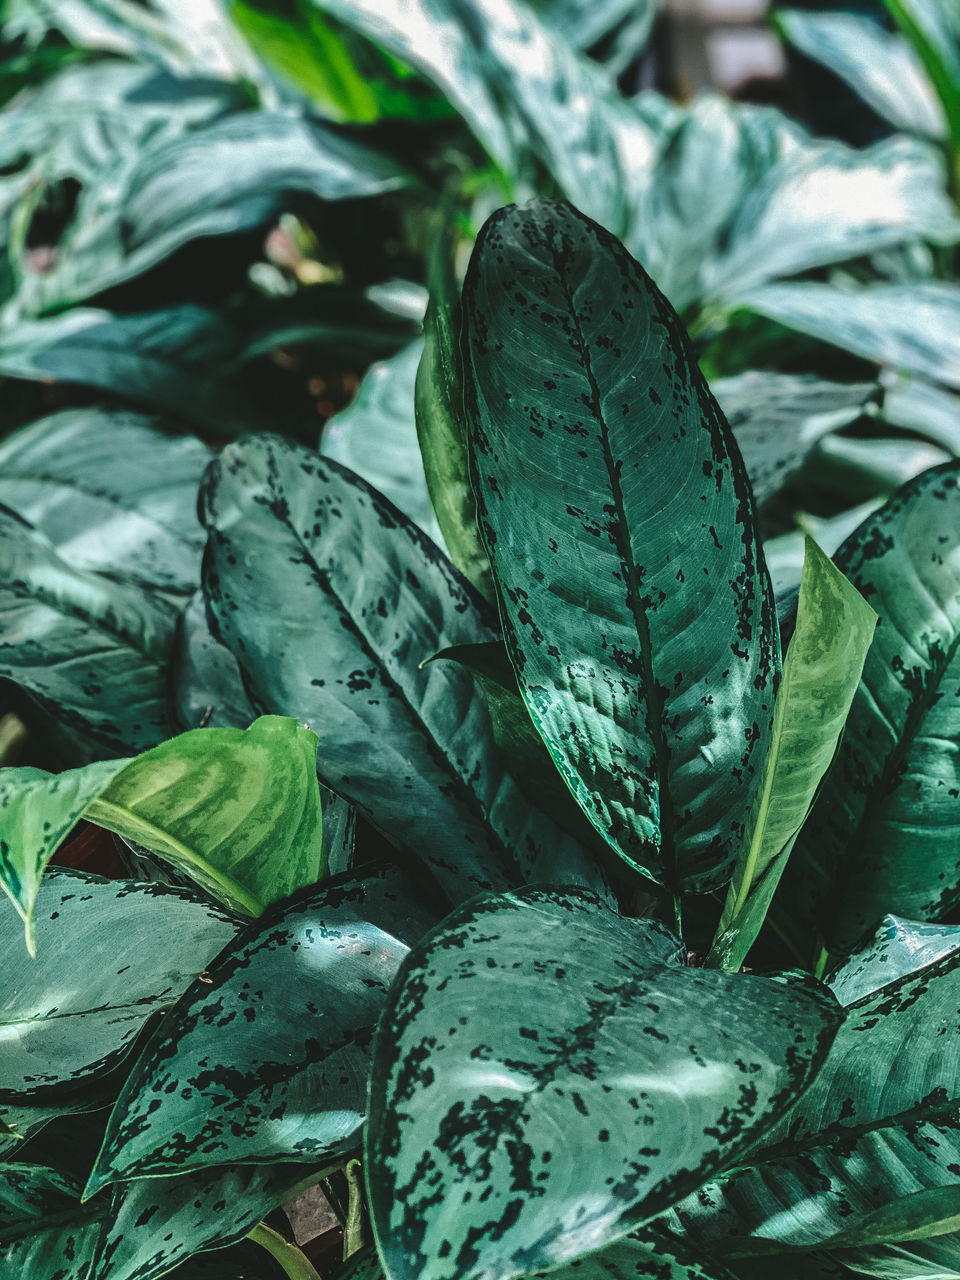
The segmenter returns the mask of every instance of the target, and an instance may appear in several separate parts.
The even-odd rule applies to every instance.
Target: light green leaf
[[[59,555],[75,568],[176,593],[191,593],[198,583],[204,541],[196,514],[196,491],[212,452],[194,437],[175,436],[163,430],[163,421],[124,411],[81,408],[46,417],[0,441],[0,499],[52,541]]]
[[[739,970],[759,932],[800,828],[806,820],[826,773],[834,759],[877,622],[877,616],[817,546],[808,538],[795,628],[784,663],[774,709],[774,728],[761,784],[753,804],[715,938],[706,962],[707,966]]]
[[[84,1193],[88,1197],[109,1183],[206,1169],[226,1164],[295,1161],[332,1164],[358,1145],[364,1117],[371,1036],[391,981],[404,955],[437,920],[396,870],[380,865],[304,893],[272,910],[244,933],[207,968],[208,982],[196,983],[164,1020],[136,1063],[112,1112],[103,1146]]]
[[[792,479],[821,438],[858,420],[879,395],[879,388],[869,383],[846,384],[831,382],[812,376],[752,371],[711,382],[711,388],[735,436],[743,457],[756,503],[760,507]]]
[[[121,314],[81,307],[39,320],[10,320],[0,332],[0,374],[10,378],[71,383],[107,391],[189,419],[208,433],[230,435],[263,426],[263,417],[238,388],[231,373],[240,342],[231,324],[221,314],[193,305],[183,305],[156,312]]]
[[[827,978],[828,984],[844,1005],[850,1006],[916,970],[922,969],[960,948],[960,926],[923,923],[889,915],[880,923],[872,940],[868,941],[836,971]]]
[[[587,892],[529,888],[513,894],[478,898],[450,915],[404,962],[379,1025],[374,1052],[366,1151],[369,1206],[377,1243],[391,1280],[505,1279],[562,1264],[624,1236],[738,1157],[770,1127],[813,1079],[836,1029],[840,1011],[825,991],[806,977],[761,978],[685,967],[681,943],[656,922],[623,918]]]
[[[772,596],[757,537],[749,485],[731,432],[698,372],[686,335],[667,301],[617,242],[568,206],[540,201],[496,213],[480,235],[464,288],[464,349],[467,354],[472,471],[485,541],[499,590],[507,646],[529,712],[568,785],[591,822],[629,864],[671,890],[716,888],[727,876],[770,738],[780,652]]]
[[[849,12],[813,12],[787,8],[776,12],[775,23],[785,39],[807,57],[821,63],[847,83],[870,107],[900,130],[943,140],[948,133],[942,107],[913,48],[902,36],[891,34],[876,19]]]
[[[797,283],[770,285],[748,292],[738,299],[741,305],[791,328],[880,364],[914,372],[951,387],[960,387],[960,286],[950,282],[932,281],[914,284],[875,284],[860,288],[844,288],[822,283]]]
[[[862,933],[890,911],[920,919],[937,918],[956,900],[960,887],[956,850],[960,821],[960,766],[955,745],[960,727],[960,467],[954,462],[928,472],[908,484],[843,544],[835,563],[876,610],[880,619],[835,765],[799,841],[787,872],[787,893],[792,916],[810,932],[818,931],[837,955],[847,954]]]
[[[188,892],[130,881],[105,881],[81,872],[55,868],[44,878],[38,893],[35,924],[38,945],[36,958],[28,957],[17,931],[6,928],[0,937],[6,981],[0,1001],[4,1051],[0,1065],[0,1108],[18,1124],[18,1103],[59,1106],[49,1086],[74,1086],[110,1071],[126,1054],[152,1014],[174,1003],[207,964],[235,935],[236,923]],[[34,1123],[21,1130],[27,1136],[40,1125]],[[69,1098],[61,1110],[71,1110]]]
[[[491,575],[489,560],[479,536],[476,501],[469,478],[467,435],[463,406],[463,385],[459,337],[459,293],[453,271],[453,246],[447,231],[440,233],[430,261],[430,299],[424,323],[423,351],[415,382],[415,406],[416,428],[428,492],[444,542],[455,565],[488,602],[495,601],[495,589]]]
[[[414,415],[414,386],[423,345],[419,340],[408,345],[388,360],[375,364],[368,370],[352,403],[329,420],[321,435],[320,452],[354,471],[382,493],[442,548],[443,539],[428,493]]]
[[[497,639],[494,616],[426,536],[365,482],[336,463],[274,437],[260,436],[230,446],[207,474],[200,511],[210,535],[205,564],[205,593],[215,629],[236,658],[258,708],[298,715],[320,734],[318,765],[321,778],[400,846],[426,863],[455,902],[484,888],[511,886],[526,877],[596,884],[593,860],[543,812],[532,807],[507,772],[497,752],[487,706],[471,675],[450,663],[420,664],[446,645]]]

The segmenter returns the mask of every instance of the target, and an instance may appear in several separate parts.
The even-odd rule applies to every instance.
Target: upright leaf
[[[814,1078],[840,1019],[833,998],[807,978],[763,978],[686,968],[681,943],[656,922],[623,918],[588,893],[529,888],[514,894],[479,898],[448,917],[405,961],[380,1022],[375,1043],[366,1149],[369,1203],[378,1246],[392,1280],[503,1279],[560,1265],[624,1236],[736,1158],[763,1134]]]
[[[859,527],[837,552],[836,564],[878,613],[880,619],[837,760],[797,846],[787,875],[794,915],[811,931],[818,930],[838,956],[849,952],[859,936],[889,911],[921,919],[935,918],[956,901],[960,886],[956,849],[960,825],[960,763],[955,746],[960,727],[960,465],[954,462],[919,476]]]
[[[921,61],[941,104],[947,123],[955,164],[960,160],[960,16],[950,0],[885,0],[887,8]]]
[[[234,654],[258,706],[303,717],[320,735],[318,767],[324,781],[359,808],[396,843],[427,863],[454,901],[491,886],[506,887],[528,876],[596,880],[591,859],[543,813],[531,807],[498,757],[486,704],[469,673],[447,663],[419,664],[446,645],[495,639],[497,634],[489,611],[426,536],[357,476],[308,450],[263,435],[231,446],[209,472],[202,498],[202,515],[210,535],[205,565],[205,592],[219,636]]]
[[[775,704],[773,734],[760,787],[754,801],[714,941],[706,965],[738,970],[757,936],[796,839],[836,753],[850,706],[856,692],[878,617],[818,547],[808,537],[795,628],[785,660]]]
[[[696,367],[685,333],[666,300],[616,240],[567,206],[542,201],[496,213],[480,235],[463,293],[473,474],[484,536],[500,594],[507,645],[530,713],[572,791],[591,821],[624,859],[660,884],[702,890],[721,884],[733,858],[771,734],[773,697],[779,673],[779,646],[771,588],[760,550],[749,488],[735,440]]]
[[[73,1086],[105,1073],[125,1055],[151,1015],[176,1001],[203,968],[234,936],[236,924],[189,892],[128,881],[107,881],[77,871],[52,870],[40,886],[36,913],[37,957],[28,957],[17,931],[5,929],[0,936],[6,982],[0,999],[5,1045],[0,1066],[0,1096],[16,1110],[17,1101],[35,1098],[42,1104],[51,1085]]]
[[[110,1182],[193,1171],[233,1163],[332,1162],[357,1146],[365,1113],[370,1039],[394,973],[410,947],[436,920],[395,870],[378,866],[363,877],[345,877],[272,910],[207,967],[208,982],[194,984],[160,1026],[128,1078],[110,1118],[104,1143],[85,1193],[88,1197]]]

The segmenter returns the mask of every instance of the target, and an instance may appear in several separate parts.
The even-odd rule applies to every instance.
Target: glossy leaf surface
[[[237,925],[228,917],[189,893],[130,881],[105,881],[81,872],[58,869],[50,871],[40,885],[35,919],[37,956],[28,956],[18,930],[5,929],[2,935],[3,962],[8,981],[3,987],[1,1019],[5,1045],[0,1068],[0,1091],[7,1102],[36,1096],[41,1103],[49,1085],[74,1085],[103,1073],[119,1061],[153,1012],[175,1002],[200,971],[232,939]]]
[[[425,860],[454,901],[481,889],[518,883],[524,874],[593,876],[578,846],[526,801],[499,759],[484,698],[469,673],[449,664],[418,665],[446,645],[496,639],[492,615],[431,542],[391,504],[340,465],[273,437],[260,437],[229,447],[208,475],[201,511],[210,536],[205,568],[205,593],[221,639],[238,659],[251,692],[261,708],[298,715],[319,733],[318,770],[326,783],[357,806],[396,843]]]
[[[346,877],[271,910],[207,967],[208,981],[195,983],[164,1021],[138,1061],[111,1116],[104,1145],[87,1187],[86,1195],[111,1182],[243,1162],[330,1162],[357,1146],[365,1111],[370,1041],[389,986],[403,956],[436,919],[409,892],[398,872],[380,867],[362,877]]]
[[[821,930],[830,949],[846,954],[863,932],[890,911],[920,919],[938,916],[955,900],[960,884],[955,853],[960,812],[960,771],[955,744],[960,727],[957,693],[960,687],[960,481],[956,462],[919,476],[862,525],[841,547],[835,562],[881,617],[836,763],[801,838],[788,872],[793,910],[798,919]]]
[[[831,996],[807,978],[762,978],[686,968],[680,942],[654,921],[625,919],[587,893],[529,888],[514,894],[479,898],[452,914],[405,962],[381,1020],[375,1045],[366,1158],[370,1208],[379,1248],[393,1280],[516,1276],[562,1263],[617,1239],[737,1158],[810,1083],[828,1047],[840,1016]]]
[[[478,240],[463,293],[472,461],[483,533],[501,596],[507,646],[532,718],[584,812],[622,857],[657,882],[702,890],[720,883],[729,869],[770,737],[779,650],[771,589],[761,555],[748,483],[732,434],[700,376],[677,316],[644,272],[609,235],[566,205],[536,202],[493,215]]]
[[[876,614],[812,540],[808,538],[795,628],[783,666],[783,673],[775,704],[773,734],[760,787],[749,816],[713,946],[706,964],[738,971],[757,936],[799,832],[812,807],[824,777],[834,759],[852,700],[856,694],[877,621]]]

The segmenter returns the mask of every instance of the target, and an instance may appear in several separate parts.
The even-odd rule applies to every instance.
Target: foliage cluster
[[[778,112],[706,98],[688,106],[622,88],[655,14],[633,0],[196,0],[6,0],[0,125],[0,367],[10,405],[0,446],[0,667],[4,698],[30,728],[31,760],[0,771],[0,882],[7,896],[0,1057],[0,1274],[39,1280],[305,1280],[316,1273],[269,1216],[300,1189],[320,1181],[346,1221],[344,1280],[755,1280],[776,1265],[801,1280],[960,1278],[960,749],[960,287],[956,274],[960,85],[956,16],[950,0],[888,0],[900,35],[843,15],[779,14],[783,35],[844,78],[900,131],[864,150],[816,137]],[[111,832],[127,874],[114,880],[49,863],[81,821]]]

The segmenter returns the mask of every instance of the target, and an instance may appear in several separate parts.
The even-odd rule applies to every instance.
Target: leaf
[[[317,1180],[321,1170],[312,1171],[310,1164],[284,1164],[226,1167],[158,1178],[137,1179],[115,1190],[110,1216],[102,1232],[91,1268],[90,1280],[154,1280],[171,1273],[179,1280],[178,1265],[200,1250],[217,1249],[240,1242],[279,1203]],[[263,1270],[253,1273],[260,1280]]]
[[[740,1156],[808,1085],[827,1050],[839,1017],[831,998],[805,977],[762,978],[686,968],[681,944],[655,921],[624,919],[587,892],[529,888],[513,894],[482,897],[457,910],[404,961],[380,1022],[375,1043],[366,1149],[369,1206],[380,1253],[393,1280],[485,1277],[500,1280],[559,1265],[620,1238]]]
[[[464,415],[462,365],[459,347],[459,293],[453,271],[453,247],[447,230],[439,234],[430,261],[430,299],[425,319],[422,357],[416,374],[414,402],[417,434],[427,488],[440,530],[452,561],[487,601],[493,602],[496,596],[488,557],[479,536],[476,500],[470,483],[466,423]]]
[[[885,0],[887,8],[922,63],[943,108],[955,160],[960,148],[960,21],[954,7],[943,0]]]
[[[940,915],[956,900],[960,887],[955,848],[960,814],[960,764],[957,757],[960,619],[960,466],[954,462],[919,476],[858,528],[837,552],[836,565],[876,610],[880,620],[848,721],[839,755],[791,860],[787,890],[797,922],[820,931],[837,956],[848,953],[859,936],[889,911],[924,920]]]
[[[960,455],[960,402],[955,395],[920,378],[899,377],[891,381],[884,394],[882,416],[884,420],[894,425],[920,434],[954,455]]]
[[[322,454],[349,468],[382,493],[441,547],[443,542],[427,489],[414,420],[414,383],[423,345],[418,339],[389,359],[372,365],[362,380],[357,396],[347,408],[334,415],[324,427],[319,447]]]
[[[199,1170],[239,1162],[269,1164],[291,1160],[331,1164],[357,1146],[365,1111],[370,1039],[393,975],[409,948],[436,920],[396,870],[380,866],[303,893],[272,910],[248,929],[206,969],[209,982],[195,984],[163,1022],[135,1065],[112,1112],[103,1146],[84,1193],[87,1198],[109,1183]]]
[[[956,1074],[950,1064],[956,1060],[958,1034],[954,1013],[960,993],[960,935],[951,949],[918,955],[916,964],[900,974],[902,939],[892,938],[892,962],[886,962],[882,948],[871,942],[868,957],[854,957],[856,984],[864,993],[846,1006],[844,1020],[813,1086],[750,1158],[752,1166],[687,1198],[667,1224],[682,1229],[713,1254],[774,1253],[797,1247],[841,1248],[910,1239],[957,1229],[960,1203],[955,1171],[960,1144]]]
[[[10,511],[0,507],[0,543],[4,549],[0,567],[0,675],[14,681],[72,730],[74,738],[92,742],[101,755],[143,750],[168,736],[165,679],[174,621],[172,606],[133,584],[112,582],[102,576],[73,568],[59,556],[49,540]]]
[[[507,645],[530,714],[573,794],[595,827],[630,865],[673,890],[715,888],[727,875],[770,737],[780,652],[772,596],[757,537],[749,488],[733,436],[700,376],[679,321],[655,286],[612,237],[565,205],[538,202],[494,215],[480,235],[463,291],[472,467],[483,534],[498,585]]]
[[[875,284],[855,289],[808,282],[764,286],[744,294],[739,303],[788,327],[872,361],[917,373],[949,386],[960,389],[960,287],[951,282],[931,281],[911,284]]]
[[[950,460],[950,454],[935,446],[917,439],[853,438],[838,435],[822,438],[811,452],[800,483],[808,479],[808,475],[817,476],[824,491],[840,495],[845,502],[877,496],[889,497],[905,483],[923,472]]]
[[[210,434],[232,435],[264,425],[260,412],[239,391],[231,374],[239,339],[223,315],[192,304],[152,312],[120,314],[89,308],[76,308],[48,318],[8,322],[0,333],[0,375],[42,382],[50,380],[95,388],[185,417]]]
[[[54,1169],[30,1164],[4,1163],[0,1168],[0,1238],[22,1231],[42,1222],[47,1215],[54,1215],[76,1202],[80,1188]]]
[[[109,1071],[125,1055],[152,1014],[174,1002],[213,956],[231,940],[237,927],[233,921],[189,892],[129,881],[105,881],[85,873],[56,868],[45,877],[39,888],[35,923],[38,946],[35,960],[27,956],[17,931],[4,930],[1,940],[7,981],[4,987],[2,1021],[5,1045],[0,1072],[0,1095],[14,1117],[20,1100],[51,1101],[48,1090],[53,1085],[73,1086]]]
[[[0,501],[11,507],[52,542],[60,556],[77,569],[95,571],[107,577],[178,593],[190,593],[197,584],[204,539],[196,515],[196,490],[212,452],[194,437],[177,437],[161,430],[161,421],[126,412],[91,408],[67,410],[42,419],[0,441]]]
[[[940,960],[960,947],[960,927],[953,925],[929,924],[887,915],[878,927],[872,939],[868,939],[828,980],[830,987],[845,1006],[849,1006],[910,974]]]
[[[706,960],[707,966],[739,970],[759,932],[793,846],[837,751],[849,709],[857,690],[878,617],[812,540],[808,538],[795,628],[783,666],[782,678],[775,702],[773,734],[761,784],[753,804],[715,938]]]
[[[316,735],[287,717],[263,716],[246,729],[199,729],[180,735],[125,764],[87,804],[86,817],[161,856],[233,910],[256,915],[267,905],[319,880],[323,873],[320,802],[316,782]]]
[[[866,412],[879,391],[870,383],[845,384],[826,381],[812,376],[751,371],[711,382],[711,388],[735,436],[745,464],[756,504],[760,507],[793,478],[820,439],[857,421]]]
[[[357,807],[396,844],[427,863],[448,895],[458,901],[480,889],[517,884],[522,876],[578,875],[595,881],[593,863],[547,816],[532,808],[506,772],[497,754],[485,701],[468,673],[448,664],[418,664],[444,646],[496,638],[493,617],[432,543],[385,499],[340,465],[276,438],[260,436],[229,447],[207,475],[200,512],[210,536],[205,564],[205,594],[215,628],[240,665],[257,706],[298,715],[316,728],[320,736],[318,767],[322,780]]]
[[[900,36],[889,33],[873,18],[846,12],[808,12],[798,9],[780,9],[774,20],[783,37],[804,55],[822,64],[843,80],[875,111],[897,129],[938,139],[946,138],[946,124],[941,106],[912,47]]]
[[[246,728],[258,715],[244,688],[242,676],[236,660],[228,649],[217,641],[210,632],[202,590],[198,591],[185,606],[178,621],[177,636],[170,664],[170,686],[174,717],[182,730],[204,727],[223,727]]]

